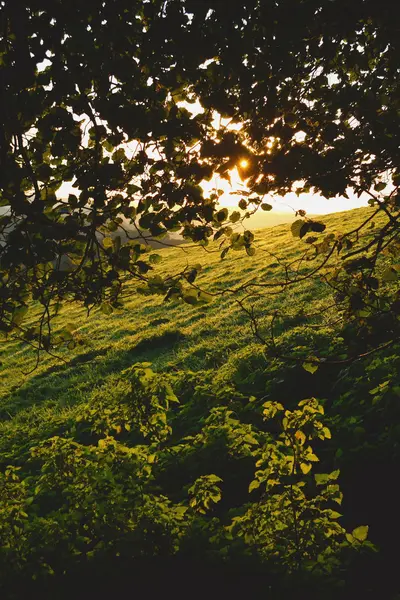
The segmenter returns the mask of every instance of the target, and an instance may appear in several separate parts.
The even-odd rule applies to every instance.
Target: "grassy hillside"
[[[208,305],[190,307],[183,303],[165,303],[162,296],[144,296],[136,293],[137,284],[133,283],[127,288],[124,309],[106,317],[99,309],[87,316],[84,309],[78,306],[68,306],[55,321],[56,328],[71,323],[82,338],[82,343],[73,350],[66,350],[59,355],[67,364],[46,355],[42,356],[37,368],[29,375],[24,375],[34,368],[37,358],[28,345],[14,341],[4,342],[0,348],[1,373],[0,388],[0,409],[14,414],[32,403],[41,405],[51,397],[51,401],[71,404],[80,397],[75,395],[85,382],[89,390],[98,379],[101,367],[108,365],[106,372],[116,371],[135,360],[151,360],[157,368],[173,367],[197,370],[214,367],[224,352],[232,353],[232,344],[238,349],[257,344],[250,330],[249,323],[230,293]],[[207,249],[182,247],[156,250],[163,260],[153,268],[155,272],[180,272],[186,265],[201,264],[204,268],[196,283],[207,291],[215,292],[236,287],[257,278],[261,282],[282,279],[283,269],[278,260],[289,263],[297,258],[304,249],[304,243],[292,236],[289,225],[282,225],[256,232],[257,254],[251,258],[244,251],[232,252],[221,261],[217,244]],[[321,287],[318,281],[311,281],[268,300],[268,311],[285,306],[289,313],[296,313],[303,302],[314,301],[316,312],[331,302],[325,287]],[[328,231],[354,228],[368,212],[368,208],[331,215],[324,218]],[[60,377],[65,385],[66,397],[60,387]],[[44,391],[39,382],[46,377]],[[93,379],[87,380],[89,374],[93,374]]]
[[[362,596],[374,598],[379,591],[373,574],[379,573],[393,594],[393,540],[400,531],[396,509],[394,471],[399,466],[400,430],[397,419],[399,414],[398,347],[393,347],[344,366],[327,364],[312,375],[301,366],[311,351],[325,357],[346,355],[348,344],[332,293],[317,276],[272,295],[261,288],[258,296],[247,298],[247,291],[234,295],[230,291],[245,283],[280,281],[286,271],[307,274],[315,264],[300,261],[305,244],[291,235],[289,224],[257,232],[255,243],[258,252],[251,258],[243,252],[230,252],[223,261],[216,245],[206,249],[183,246],[156,251],[163,257],[154,273],[179,272],[187,265],[202,264],[202,271],[195,283],[210,293],[225,292],[208,304],[190,306],[182,302],[164,302],[162,295],[138,295],[134,282],[127,286],[124,308],[106,316],[99,309],[88,316],[78,305],[65,307],[55,321],[56,328],[70,323],[78,342],[74,349],[58,349],[59,359],[43,355],[36,367],[36,356],[30,347],[16,340],[3,341],[0,347],[0,458],[2,469],[15,464],[29,483],[41,470],[31,451],[56,435],[88,448],[108,433],[130,448],[152,443],[137,437],[134,427],[124,428],[125,417],[109,428],[103,427],[108,404],[112,415],[123,406],[124,372],[135,364],[145,362],[171,386],[180,402],[166,409],[172,430],[171,441],[156,447],[156,483],[168,499],[184,503],[182,493],[195,478],[212,472],[223,479],[221,501],[212,517],[225,522],[231,513],[251,500],[248,496],[250,451],[224,460],[222,450],[210,443],[209,452],[173,465],[163,454],[177,448],[187,436],[194,436],[189,444],[196,448],[196,437],[207,429],[212,409],[229,408],[242,425],[262,434],[259,415],[265,402],[275,401],[292,411],[301,400],[315,396],[321,403],[333,438],[316,444],[320,462],[314,469],[321,474],[340,469],[339,483],[344,495],[340,523],[349,531],[360,525],[369,525],[369,539],[381,549],[379,553],[360,548],[360,561],[342,569],[349,597],[362,585]],[[249,319],[236,299],[255,310],[263,334],[268,337],[272,314],[279,310],[274,333],[281,352],[300,360],[279,360],[253,335]],[[371,209],[361,209],[324,217],[328,232],[354,229]],[[48,498],[32,513],[32,518],[59,519]],[[58,575],[57,562],[47,549],[48,562]],[[203,539],[200,535],[195,544],[201,556]],[[102,412],[88,417],[91,405]],[[189,545],[184,554],[196,556],[196,551]],[[103,425],[93,426],[97,417]],[[367,570],[371,560],[374,573]]]

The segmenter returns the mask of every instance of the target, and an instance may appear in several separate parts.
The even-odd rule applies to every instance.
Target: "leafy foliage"
[[[298,569],[305,565],[306,569],[314,570],[319,567],[329,572],[340,563],[337,557],[338,550],[343,542],[345,531],[336,521],[341,515],[328,506],[332,503],[341,504],[342,496],[338,485],[334,483],[339,474],[338,470],[328,474],[315,474],[315,481],[319,488],[314,497],[307,497],[304,489],[310,488],[310,480],[306,477],[311,470],[313,463],[320,461],[308,443],[315,438],[323,439],[330,438],[330,430],[319,420],[323,409],[314,398],[299,402],[299,408],[294,411],[285,411],[282,423],[282,432],[277,441],[265,445],[259,453],[255,478],[250,484],[249,491],[260,490],[260,501],[252,505],[242,516],[235,518],[230,530],[234,534],[243,536],[246,543],[257,545],[261,552],[267,556],[272,556],[290,571]],[[268,401],[264,406],[264,419],[271,419],[284,409],[280,403]]]
[[[325,475],[315,475],[318,493],[307,498],[303,491],[311,464],[318,460],[308,443],[315,437],[323,439],[331,435],[320,419],[323,409],[314,399],[301,402],[295,411],[286,411],[282,422],[283,432],[276,437],[243,422],[222,406],[213,408],[197,436],[173,440],[171,428],[167,425],[170,413],[169,399],[176,400],[167,382],[163,383],[146,363],[136,365],[121,375],[121,384],[117,392],[118,402],[112,401],[107,409],[100,401],[80,406],[74,428],[65,437],[55,436],[44,440],[30,449],[30,458],[23,468],[9,465],[1,476],[1,536],[4,543],[0,567],[5,580],[17,574],[35,578],[50,575],[68,574],[78,560],[96,560],[98,556],[113,555],[135,558],[179,553],[181,546],[189,543],[197,521],[206,534],[210,523],[214,523],[208,544],[223,556],[228,554],[236,536],[243,537],[247,546],[276,563],[275,569],[301,569],[304,561],[313,568],[316,561],[330,571],[340,564],[337,557],[339,547],[365,542],[368,529],[360,527],[347,534],[335,521],[340,515],[324,505],[333,501],[340,504],[342,496],[335,481],[340,471]],[[243,505],[244,513],[224,525],[222,514],[216,515],[214,506],[223,499],[225,479],[215,474],[202,474],[191,484],[171,495],[163,491],[163,471],[169,472],[174,455],[194,466],[203,453],[212,450],[216,443],[236,462],[248,458],[257,468],[248,492],[264,488],[258,502]],[[264,419],[269,420],[285,409],[278,403],[267,402],[264,406]],[[116,412],[124,421],[124,430],[115,422]],[[122,417],[124,405],[132,411]],[[155,408],[146,411],[146,402]],[[138,435],[145,443],[137,443]]]

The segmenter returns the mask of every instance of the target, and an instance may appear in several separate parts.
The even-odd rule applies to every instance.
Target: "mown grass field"
[[[289,224],[255,232],[256,256],[232,251],[222,260],[216,243],[205,249],[184,246],[156,251],[163,260],[153,268],[155,274],[180,272],[188,265],[201,264],[203,268],[195,284],[214,296],[212,302],[192,306],[181,301],[165,302],[162,295],[143,295],[136,292],[137,284],[131,283],[126,286],[124,308],[107,315],[96,309],[88,315],[81,306],[65,306],[55,321],[55,328],[70,323],[79,342],[74,349],[56,349],[59,359],[43,354],[36,367],[36,356],[31,347],[17,340],[2,341],[0,348],[0,462],[3,469],[10,463],[24,468],[31,448],[46,439],[72,431],[81,406],[90,402],[100,388],[111,392],[118,387],[120,373],[135,363],[151,362],[153,370],[170,376],[181,406],[173,414],[173,423],[180,435],[195,434],[213,406],[226,403],[251,421],[251,410],[267,400],[282,402],[285,407],[293,408],[299,400],[314,396],[323,403],[333,438],[321,451],[321,463],[327,469],[340,468],[345,501],[342,509],[344,526],[370,525],[370,540],[382,548],[374,568],[390,579],[394,557],[390,539],[400,528],[395,512],[395,477],[389,476],[399,465],[400,432],[398,423],[399,365],[397,346],[344,366],[327,364],[313,374],[303,369],[302,364],[310,353],[327,358],[345,351],[343,339],[339,334],[343,326],[336,309],[333,293],[317,275],[287,288],[258,289],[258,294],[246,299],[247,290],[235,294],[231,291],[248,282],[269,283],[282,280],[287,268],[292,275],[307,275],[322,258],[309,261],[300,260],[305,248],[304,242],[292,236]],[[249,317],[238,304],[237,298],[253,309],[264,335],[268,338],[272,314],[279,311],[275,332],[276,342],[283,353],[299,359],[286,361],[272,356],[251,329]],[[326,233],[352,230],[369,215],[371,209],[359,209],[320,218],[327,226]],[[354,573],[356,588],[361,574]],[[372,598],[377,588],[371,582]],[[373,391],[382,384],[382,391]]]
[[[58,360],[44,353],[35,369],[36,355],[28,345],[14,340],[3,341],[0,347],[1,374],[0,385],[0,409],[6,419],[8,414],[14,418],[39,410],[66,410],[80,400],[99,382],[135,361],[150,360],[156,369],[172,368],[197,370],[229,368],[226,361],[236,361],[243,352],[249,352],[249,344],[254,350],[258,345],[250,329],[249,320],[234,300],[235,295],[228,292],[207,305],[191,306],[181,302],[164,303],[162,295],[144,296],[136,293],[137,283],[127,284],[123,309],[106,316],[97,308],[88,317],[83,307],[68,305],[54,323],[56,328],[71,323],[83,342],[73,350],[60,350]],[[231,252],[221,261],[217,243],[206,249],[189,247],[165,248],[156,252],[163,257],[162,263],[154,267],[154,272],[180,273],[186,265],[201,264],[203,268],[196,284],[212,293],[236,288],[244,283],[257,281],[261,283],[282,280],[284,272],[278,260],[288,264],[298,258],[305,248],[304,242],[291,236],[290,225],[282,225],[256,232],[257,254],[251,258],[243,251]],[[288,314],[297,313],[300,307],[313,305],[314,313],[322,312],[331,302],[327,288],[313,279],[270,297],[267,291],[254,303],[270,313],[276,308],[287,310]],[[329,232],[352,229],[368,214],[370,209],[361,209],[327,216],[323,219]]]

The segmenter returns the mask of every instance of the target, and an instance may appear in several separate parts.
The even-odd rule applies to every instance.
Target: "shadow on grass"
[[[95,387],[102,384],[109,375],[119,372],[137,362],[148,361],[152,362],[166,357],[166,353],[186,337],[178,330],[168,330],[142,340],[132,347],[124,350],[114,349],[113,346],[90,351],[74,357],[66,364],[61,363],[52,365],[44,371],[32,376],[25,384],[13,390],[0,406],[0,419],[5,420],[12,418],[18,411],[41,403],[50,401],[64,405],[74,404]]]

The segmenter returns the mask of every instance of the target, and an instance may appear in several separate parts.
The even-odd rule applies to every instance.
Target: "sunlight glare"
[[[247,159],[243,159],[239,162],[239,166],[243,169],[247,168],[249,165],[249,161]]]

